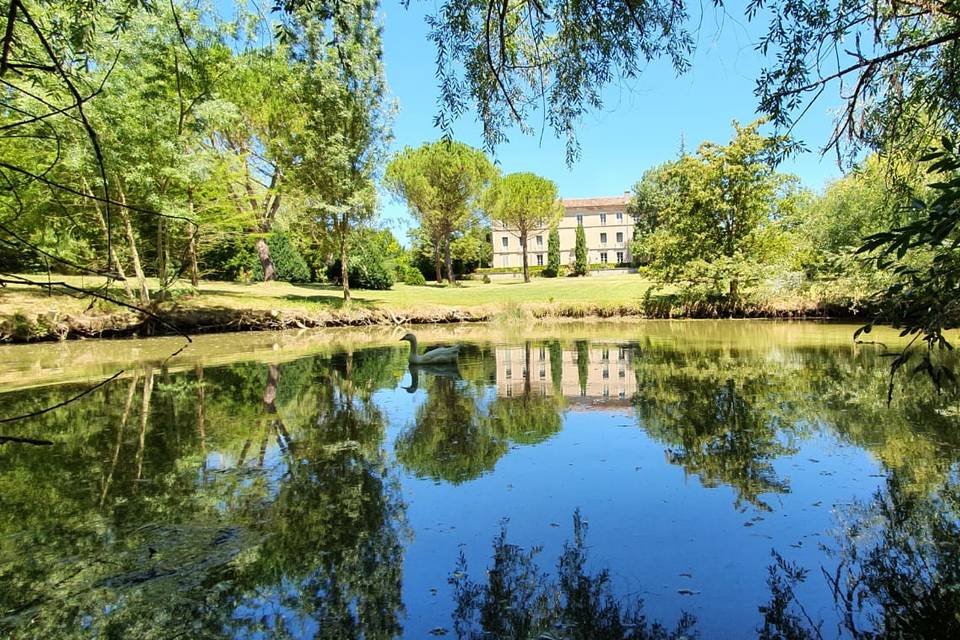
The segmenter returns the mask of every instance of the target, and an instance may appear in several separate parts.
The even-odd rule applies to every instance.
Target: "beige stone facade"
[[[584,227],[590,264],[609,263],[622,264],[631,262],[629,244],[633,234],[633,219],[626,212],[629,194],[621,196],[563,200],[564,214],[558,225],[560,244],[560,260],[562,265],[572,265],[575,259],[576,228],[581,222]],[[516,232],[494,222],[492,231],[493,253],[493,268],[505,268],[522,267],[522,254],[520,240]],[[540,229],[530,233],[528,240],[528,261],[530,266],[546,265],[549,236],[549,229]]]

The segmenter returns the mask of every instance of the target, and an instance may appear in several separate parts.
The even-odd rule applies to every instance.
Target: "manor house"
[[[575,259],[576,228],[581,223],[584,227],[590,264],[605,263],[623,264],[631,262],[629,244],[633,234],[633,218],[625,211],[631,195],[627,192],[620,196],[574,199],[562,199],[564,213],[558,225],[560,245],[560,265],[572,265]],[[516,232],[495,222],[492,229],[493,253],[493,267],[522,267],[522,256],[520,240]],[[528,261],[531,266],[543,266],[547,264],[547,256],[549,229],[539,229],[529,233]]]

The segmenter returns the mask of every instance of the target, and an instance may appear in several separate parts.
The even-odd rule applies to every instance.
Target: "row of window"
[[[607,213],[600,213],[599,216],[601,225],[606,225],[607,221]],[[615,215],[617,223],[622,223],[624,214],[621,212],[617,212]],[[583,224],[583,214],[577,214],[576,217],[577,224],[579,225]]]
[[[511,380],[513,372],[512,368],[508,366],[505,369],[505,379]],[[606,380],[610,378],[610,372],[608,367],[604,367],[602,371],[602,378]],[[541,380],[546,378],[546,367],[540,367],[539,372],[539,377]],[[618,372],[618,378],[625,379],[626,375],[626,371],[622,368]],[[521,368],[521,377],[526,380],[527,374],[526,368]]]
[[[604,385],[602,395],[605,399],[610,397],[610,390],[608,385]],[[507,386],[505,390],[505,397],[513,397],[513,389],[511,386]],[[622,400],[626,399],[626,392],[621,388],[618,394],[618,398]],[[539,393],[541,397],[546,397],[547,395],[545,386],[541,386]],[[586,391],[582,390],[580,394],[581,397],[586,397]]]
[[[536,266],[544,266],[545,262],[545,257],[542,253],[535,254]],[[616,263],[621,264],[625,262],[625,254],[621,250],[616,253]],[[501,267],[509,267],[510,257],[504,254],[501,258]],[[609,253],[604,251],[605,252],[600,252],[600,263],[608,263]]]
[[[624,232],[616,232],[616,243],[624,243]],[[607,244],[608,238],[607,233],[603,232],[600,235],[600,243],[603,245]],[[541,247],[543,246],[543,236],[538,234],[535,238],[536,246]],[[506,236],[502,236],[501,241],[502,247],[507,248],[509,245],[509,238]],[[520,241],[521,246],[524,244]]]

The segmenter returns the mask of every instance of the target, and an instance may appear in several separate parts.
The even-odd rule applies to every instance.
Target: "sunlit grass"
[[[608,305],[638,303],[652,283],[635,274],[581,278],[535,278],[528,285],[519,280],[485,284],[479,281],[466,281],[454,286],[430,284],[423,286],[394,285],[391,290],[381,291],[352,290],[353,304],[359,307],[377,307],[405,310],[423,306],[471,307],[528,303],[555,303]],[[267,308],[288,309],[342,308],[342,291],[338,286],[276,282],[247,284],[230,282],[202,281],[195,292],[186,281],[172,287],[172,298],[178,304],[191,307],[217,307],[263,309]],[[51,292],[44,288],[11,285],[0,291],[0,315],[11,315],[17,311],[32,314],[54,309],[62,313],[82,311],[90,304],[89,299],[74,299],[55,289]],[[104,284],[101,279],[79,276],[57,276],[53,278],[78,287],[96,287]],[[108,293],[114,297],[122,296],[122,290],[115,283]],[[155,293],[160,283],[151,278],[148,286]],[[47,276],[29,276],[34,280],[45,282]]]

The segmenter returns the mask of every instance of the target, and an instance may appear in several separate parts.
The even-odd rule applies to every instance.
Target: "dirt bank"
[[[842,308],[828,308],[812,303],[786,302],[773,305],[742,304],[735,307],[718,307],[714,305],[674,305],[661,302],[654,304],[593,304],[537,303],[473,306],[464,308],[428,306],[413,310],[360,306],[344,309],[322,311],[245,309],[218,307],[197,308],[174,305],[154,308],[151,315],[128,312],[61,314],[52,311],[31,317],[21,313],[0,318],[0,343],[20,343],[74,339],[169,335],[179,333],[195,334],[347,326],[377,326],[461,323],[508,320],[641,318],[653,319],[710,318],[830,318],[856,319],[859,315]]]

